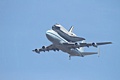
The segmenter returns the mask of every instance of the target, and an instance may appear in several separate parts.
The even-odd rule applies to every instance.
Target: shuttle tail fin
[[[75,26],[71,26],[69,30],[69,32],[72,32],[74,27]]]

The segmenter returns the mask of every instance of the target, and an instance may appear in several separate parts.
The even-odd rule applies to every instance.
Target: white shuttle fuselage
[[[67,40],[67,41],[72,42],[82,41],[85,40],[84,38],[80,37],[78,37],[72,32],[73,28],[72,26],[69,31],[64,28],[64,27],[59,24],[55,24],[57,25],[53,25],[52,28],[55,32],[56,32],[61,36]]]

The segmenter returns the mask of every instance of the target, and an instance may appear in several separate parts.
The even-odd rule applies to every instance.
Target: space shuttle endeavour
[[[72,27],[68,30],[66,30],[63,26],[59,24],[56,24],[52,26],[52,30],[53,30],[59,34],[61,36],[67,40],[67,41],[72,42],[82,41],[86,39],[81,37],[75,36],[77,35],[73,33],[73,28],[75,27],[71,26]]]

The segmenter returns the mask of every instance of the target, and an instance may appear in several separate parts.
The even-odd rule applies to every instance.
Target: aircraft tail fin
[[[84,48],[82,47],[81,46],[79,50],[81,51],[79,52],[84,52]]]
[[[69,30],[69,32],[72,32],[74,27],[75,26],[71,26]]]

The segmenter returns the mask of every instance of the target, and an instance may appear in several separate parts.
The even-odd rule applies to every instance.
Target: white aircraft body
[[[84,40],[82,42],[80,39],[81,43],[76,42],[79,40],[73,41],[75,42],[71,41],[74,39],[72,37],[72,40],[68,39],[70,40],[66,39],[67,38],[63,35],[61,36],[58,32],[52,29],[50,31],[49,29],[46,33],[46,38],[47,36],[48,40],[52,42],[52,44],[46,47],[44,45],[42,48],[34,49],[33,52],[39,53],[43,51],[43,52],[52,50],[55,51],[59,51],[60,50],[69,54],[69,58],[70,60],[71,56],[78,56],[83,57],[88,55],[97,54],[99,53],[97,52],[85,52],[83,51],[83,47],[87,47],[91,46],[96,47],[99,45],[111,44],[111,42],[106,42],[92,43],[85,43]],[[67,35],[70,35],[66,33],[64,33]]]

